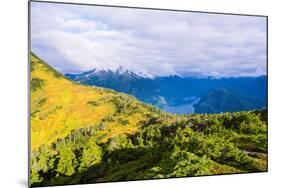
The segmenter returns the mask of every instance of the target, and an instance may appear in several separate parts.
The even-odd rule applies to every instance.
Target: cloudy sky
[[[31,2],[31,50],[62,73],[78,73],[96,68],[101,69],[116,69],[120,66],[135,72],[141,72],[151,77],[172,75],[191,76],[189,75],[224,77],[257,76],[266,74],[266,17],[258,17],[199,13],[135,9],[74,5]]]

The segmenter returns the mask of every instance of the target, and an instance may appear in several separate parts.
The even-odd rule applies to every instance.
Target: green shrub
[[[32,78],[31,82],[30,83],[30,87],[31,91],[35,92],[36,90],[41,89],[44,84],[44,80],[43,80],[39,78]]]

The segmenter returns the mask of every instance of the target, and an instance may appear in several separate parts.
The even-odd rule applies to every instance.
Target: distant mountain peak
[[[154,78],[154,76],[153,75],[148,73],[145,71],[141,71],[131,70],[127,69],[122,66],[120,66],[114,71],[113,72],[120,75],[124,74],[128,74],[133,75],[136,77],[149,78]]]
[[[128,73],[129,71],[128,70],[121,66],[120,66],[116,69],[115,73],[120,74]]]
[[[122,75],[129,75],[133,77],[148,78],[152,79],[154,76],[144,71],[136,71],[127,69],[122,66],[118,66],[117,68],[111,68],[113,69],[107,68],[108,69],[95,68],[91,69],[91,70],[80,73],[67,73],[65,74],[66,76],[72,78],[70,79],[81,77],[85,78],[97,75],[103,74],[107,74],[107,73],[111,74]]]

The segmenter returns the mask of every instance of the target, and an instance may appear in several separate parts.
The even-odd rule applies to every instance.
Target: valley
[[[235,112],[239,111],[266,108],[266,97],[267,79],[265,76],[253,77],[239,77],[235,78],[231,77],[227,78],[199,77],[194,77],[173,75],[165,77],[148,77],[143,74],[133,72],[122,67],[119,67],[116,71],[112,70],[93,70],[78,74],[65,74],[65,76],[74,81],[80,83],[93,86],[98,86],[108,88],[134,96],[138,99],[146,103],[151,104],[165,111],[178,114],[203,113]],[[237,99],[234,102],[244,103],[233,108],[233,102],[224,103],[224,108],[216,109],[217,106],[209,107],[213,104],[208,104],[208,108],[202,106],[203,100],[206,104],[206,96],[212,91],[228,91],[218,97],[209,95],[208,98],[208,103],[213,103],[219,99],[223,99],[222,95],[232,96]],[[199,98],[203,99],[199,102]]]

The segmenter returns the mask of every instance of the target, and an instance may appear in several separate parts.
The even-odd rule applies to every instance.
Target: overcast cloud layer
[[[136,72],[141,72],[149,76],[160,76],[175,75],[190,76],[190,75],[223,77],[258,76],[266,74],[266,18],[260,17],[239,16],[183,12],[149,10],[71,5],[55,4],[32,2],[31,13],[31,50],[58,70],[64,73],[77,73],[93,69],[116,69],[120,66]]]

